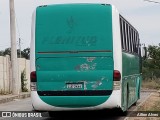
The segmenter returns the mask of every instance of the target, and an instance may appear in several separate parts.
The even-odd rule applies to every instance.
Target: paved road
[[[107,110],[103,111],[100,112],[98,111],[93,112],[93,111],[86,112],[88,111],[82,112],[72,112],[66,113],[69,114],[69,115],[65,117],[69,119],[64,119],[67,120],[77,120],[78,118],[85,120],[90,120],[88,119],[97,120],[109,120],[107,119],[116,120],[124,120],[125,117],[119,117],[118,112],[119,111],[114,110]],[[32,111],[31,100],[31,98],[27,98],[25,99],[20,100],[18,99],[14,100],[14,101],[2,104],[0,104],[0,111]],[[141,98],[142,99],[138,100],[137,105],[144,101],[148,96],[151,92],[141,92]],[[47,112],[43,112],[42,114],[41,112],[42,116],[47,116],[44,118],[34,118],[34,120],[46,120],[50,119],[48,118],[49,116]],[[9,120],[13,120],[13,119],[17,120],[17,118],[9,118],[11,119],[5,118],[0,118],[0,119]],[[136,107],[137,106],[132,106],[129,110],[131,111],[135,109]],[[62,116],[63,114],[63,117],[67,114],[65,113],[59,114],[58,115]],[[26,120],[30,120],[32,118],[25,118]],[[77,117],[73,118],[75,117],[71,117],[75,115]],[[56,117],[55,120],[57,119]]]

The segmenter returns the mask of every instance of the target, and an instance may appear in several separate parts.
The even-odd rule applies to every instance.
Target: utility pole
[[[21,38],[19,38],[19,45],[20,55],[20,59],[21,57]]]
[[[19,86],[18,73],[18,68],[17,68],[18,66],[17,61],[18,63],[17,59],[17,55],[16,40],[16,34],[15,19],[15,15],[14,4],[14,0],[9,0],[10,8],[10,26],[11,42],[11,58],[12,74],[12,94],[17,95],[19,94],[20,90]]]

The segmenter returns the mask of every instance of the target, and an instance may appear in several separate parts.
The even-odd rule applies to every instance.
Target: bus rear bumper
[[[31,91],[32,105],[34,109],[34,110],[39,111],[64,111],[79,110],[98,110],[110,108],[120,108],[121,106],[121,100],[120,96],[121,94],[120,90],[113,90],[113,91],[110,97],[103,103],[99,105],[90,107],[75,107],[77,108],[73,107],[75,108],[65,107],[58,107],[50,105],[44,102],[37,93],[37,91]]]

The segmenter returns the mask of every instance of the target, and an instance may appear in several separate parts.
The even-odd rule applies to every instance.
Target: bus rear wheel
[[[122,115],[126,116],[127,114],[128,107],[128,103],[129,93],[128,94],[129,90],[128,88],[129,88],[127,84],[126,97],[126,109],[127,110],[123,111]]]
[[[134,104],[133,102],[133,106],[136,106],[137,104],[137,100]]]
[[[127,92],[126,99],[126,112],[128,109],[129,97],[129,87],[127,83],[127,89],[126,94]]]

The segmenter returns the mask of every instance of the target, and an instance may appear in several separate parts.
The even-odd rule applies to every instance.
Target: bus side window
[[[129,24],[127,24],[127,33],[128,45],[128,52],[132,51],[131,50],[131,49],[130,42],[131,44],[130,39],[130,32],[129,28],[130,28]]]
[[[130,28],[130,41],[131,53],[133,53],[133,47],[132,34],[132,28]]]
[[[124,36],[123,32],[124,34],[123,29],[123,22],[121,16],[120,19],[120,28],[121,40],[122,49],[124,50],[125,49],[124,44]]]
[[[140,48],[139,50],[140,46],[140,44],[139,40],[140,42],[139,35],[137,32],[138,36],[138,41],[137,39],[138,48],[137,46],[138,53],[137,53],[139,56],[140,52]]]
[[[121,41],[121,45],[123,46],[121,46],[123,50],[132,54],[139,54],[139,35],[135,28],[127,22],[121,15],[119,21],[120,25],[120,29]]]
[[[136,40],[135,42],[136,36],[135,31],[133,31],[133,50],[135,54],[136,52]]]
[[[138,33],[136,31],[136,43],[135,41],[136,45],[136,49],[135,47],[136,53],[137,55],[138,53],[138,45],[139,47],[138,40]]]
[[[129,49],[128,41],[129,43],[128,38],[128,25],[125,21],[125,37],[126,35],[125,39],[126,37],[125,42],[126,50],[128,53]]]
[[[123,32],[124,38],[123,43],[124,41],[124,49],[127,50],[126,41],[127,41],[126,39],[126,35],[125,32],[126,34],[125,30],[126,31],[125,27],[126,29],[125,25],[126,27],[125,22],[124,20],[123,23]]]
[[[138,55],[141,56],[141,48],[140,44],[139,33],[138,35]]]

